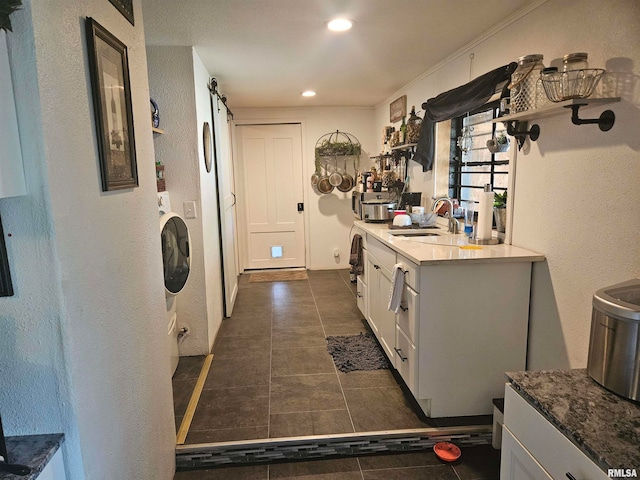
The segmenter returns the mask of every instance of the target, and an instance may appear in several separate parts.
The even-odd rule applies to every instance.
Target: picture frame
[[[0,297],[5,297],[14,295],[10,272],[8,257],[6,249],[4,233],[0,218]]]
[[[115,6],[118,11],[133,25],[135,25],[134,21],[133,6],[133,0],[109,0],[111,4]]]
[[[406,116],[407,106],[407,97],[408,96],[404,95],[393,101],[390,105],[390,122],[393,123],[400,121],[404,117]]]
[[[128,54],[126,46],[91,17],[87,17],[86,24],[89,64],[96,130],[103,191],[133,188],[138,186],[138,178],[133,117],[128,62]]]

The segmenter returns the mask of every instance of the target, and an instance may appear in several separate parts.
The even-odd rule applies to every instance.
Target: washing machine
[[[167,192],[162,192],[157,195],[160,218],[161,246],[162,250],[165,296],[167,315],[167,339],[171,362],[171,375],[175,372],[179,361],[178,338],[179,333],[176,312],[177,296],[184,288],[189,277],[191,267],[190,248],[190,237],[188,228],[184,220],[177,213],[170,211],[170,200]]]

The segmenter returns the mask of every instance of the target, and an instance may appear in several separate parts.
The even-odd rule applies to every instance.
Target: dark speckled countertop
[[[506,376],[514,387],[525,399],[606,472],[610,468],[633,468],[640,469],[640,404],[630,401],[610,392],[596,383],[587,373],[585,369],[563,370],[507,372]]]
[[[41,435],[13,436],[5,437],[8,456],[10,463],[26,465],[32,468],[32,472],[28,475],[24,476],[20,476],[0,470],[0,480],[32,480],[37,478],[59,448],[64,440],[64,434],[45,434]]]

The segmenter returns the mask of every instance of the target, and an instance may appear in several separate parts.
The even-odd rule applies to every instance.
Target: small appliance
[[[374,200],[378,201],[382,201],[391,202],[391,195],[387,192],[364,192],[352,191],[352,211],[355,217],[360,220],[364,220],[363,210],[362,205],[363,202],[369,202]]]
[[[640,279],[635,279],[600,289],[594,294],[587,369],[589,375],[602,386],[623,397],[637,402],[640,401]]]

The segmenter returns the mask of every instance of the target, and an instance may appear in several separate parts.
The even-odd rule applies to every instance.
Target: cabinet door
[[[418,312],[419,300],[418,302],[419,295],[412,289],[408,286],[404,284],[400,309],[397,316],[397,323],[412,343],[416,343],[418,338],[419,318]]]
[[[501,457],[501,467],[500,476],[501,480],[552,480],[552,478],[535,459],[513,435],[507,427],[503,426]]]
[[[379,297],[378,272],[379,267],[376,263],[376,258],[369,252],[365,250],[365,280],[367,284],[368,293],[368,297],[365,297],[366,304],[365,311],[366,318],[372,330],[379,340],[379,328],[377,324],[378,310],[379,306],[376,299]]]
[[[399,326],[396,327],[396,344],[395,351],[396,355],[395,362],[395,367],[402,377],[410,391],[415,395],[417,395],[416,381],[416,360],[417,362],[416,348],[413,344],[407,337]]]
[[[362,276],[359,275],[357,278],[357,290],[356,288],[357,305],[362,314],[363,314],[364,318],[368,318],[368,313],[367,309],[368,301],[368,288],[367,284],[363,281]]]
[[[389,297],[391,286],[391,278],[392,274],[384,267],[379,267],[378,272],[379,285],[378,292],[378,318],[377,322],[380,333],[380,342],[384,348],[392,364],[394,364],[395,353],[396,327],[396,313],[388,310]]]

